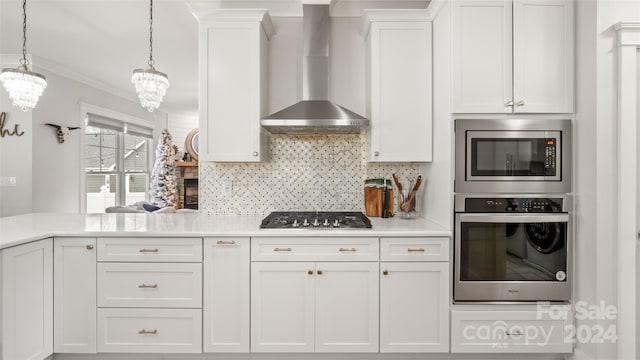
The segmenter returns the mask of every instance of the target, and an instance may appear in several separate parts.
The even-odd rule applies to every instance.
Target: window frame
[[[87,175],[89,174],[110,176],[108,175],[116,175],[117,182],[116,186],[116,204],[126,205],[126,180],[128,175],[146,174],[145,189],[145,200],[148,200],[148,188],[154,161],[152,147],[157,135],[157,129],[153,122],[134,117],[130,115],[86,103],[81,103],[81,115],[84,126],[80,144],[81,183],[80,190],[80,205],[81,213],[87,213]],[[153,137],[147,139],[146,154],[146,172],[128,171],[125,168],[125,137],[126,125],[124,131],[117,131],[116,142],[116,171],[106,171],[86,172],[85,153],[86,146],[85,139],[89,113],[119,121],[127,125],[139,126],[151,129],[153,130]]]

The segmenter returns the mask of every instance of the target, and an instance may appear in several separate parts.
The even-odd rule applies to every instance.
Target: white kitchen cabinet
[[[269,40],[273,32],[270,18],[267,10],[243,10],[233,9],[220,11],[199,18],[199,58],[200,94],[199,98],[200,110],[200,161],[237,162],[260,162],[269,160],[269,133],[260,127],[260,119],[268,114],[269,68]]]
[[[204,339],[203,346],[203,352],[249,352],[250,348],[249,338],[250,334],[250,239],[242,237],[226,237],[222,238],[204,238],[204,272],[203,335]]]
[[[534,306],[521,305],[505,306],[501,309],[493,308],[465,310],[465,306],[461,306],[451,312],[452,333],[451,344],[451,352],[456,353],[572,353],[574,337],[573,315],[568,306],[552,305],[557,308],[552,311],[541,311]]]
[[[96,238],[54,238],[54,353],[96,353]]]
[[[2,250],[2,359],[20,360],[25,359],[33,360],[44,359],[53,353],[53,246],[51,238],[9,248]]]
[[[368,10],[365,14],[365,33],[367,44],[367,81],[366,114],[372,123],[367,134],[369,149],[369,161],[382,162],[426,162],[432,160],[432,24],[425,10],[390,11]]]
[[[381,263],[380,292],[380,352],[449,352],[449,262],[393,262],[391,263]]]
[[[573,21],[573,0],[455,0],[452,9],[452,100],[454,113],[571,113],[573,109],[574,50]]]
[[[378,263],[326,262],[253,262],[251,284],[251,312],[252,352],[378,352]]]

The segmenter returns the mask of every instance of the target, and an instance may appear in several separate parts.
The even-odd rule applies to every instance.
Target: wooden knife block
[[[364,193],[365,215],[373,217],[382,217],[382,203],[383,189],[376,187],[364,187]],[[389,217],[393,217],[394,201],[393,191],[392,187],[387,189],[388,195],[388,200],[387,208],[388,206]]]

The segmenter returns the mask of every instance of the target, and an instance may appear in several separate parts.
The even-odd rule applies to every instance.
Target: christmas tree
[[[175,172],[176,166],[174,157],[178,151],[177,146],[173,145],[171,135],[166,128],[162,132],[155,154],[155,162],[151,177],[150,190],[150,200],[153,204],[162,208],[171,206],[176,207],[178,202],[177,185]]]

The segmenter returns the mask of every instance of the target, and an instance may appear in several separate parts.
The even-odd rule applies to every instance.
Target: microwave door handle
[[[473,214],[459,214],[456,216],[456,220],[462,222],[473,222],[496,223],[529,223],[560,222],[569,222],[569,214],[563,213],[546,214],[542,213],[528,214]]]

